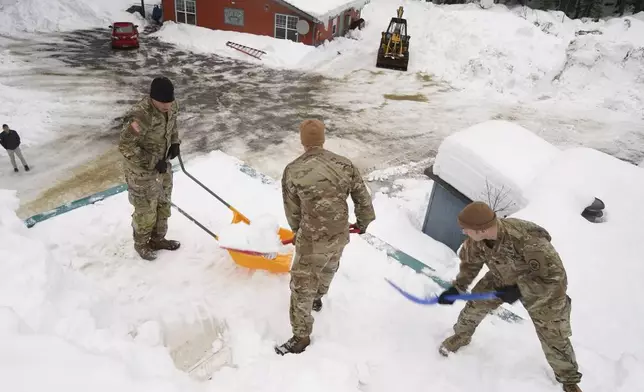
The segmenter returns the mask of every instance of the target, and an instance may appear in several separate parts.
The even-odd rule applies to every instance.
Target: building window
[[[332,31],[332,35],[335,36],[337,35],[337,24],[338,18],[334,18],[333,21]]]
[[[185,23],[189,24],[196,25],[196,0],[175,0],[176,14],[176,22],[181,23]]]
[[[225,24],[233,25],[238,26],[244,26],[244,9],[224,8],[224,20]]]
[[[297,28],[296,28],[299,18],[295,16],[286,15],[282,14],[275,14],[275,38],[286,39],[296,42],[298,42],[298,37]]]

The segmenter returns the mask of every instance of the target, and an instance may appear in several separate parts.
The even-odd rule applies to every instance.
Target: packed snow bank
[[[575,94],[575,100],[593,101],[606,100],[601,105],[612,110],[641,110],[644,81],[641,76],[644,72],[644,20],[631,16],[616,18],[594,22],[568,19],[560,12],[547,12],[516,7],[513,12],[533,23],[546,33],[558,38],[567,45],[564,62],[556,72],[543,81],[542,85],[554,81],[554,86],[562,88],[563,92]],[[543,94],[550,94],[545,88]]]
[[[63,266],[70,259],[56,251],[55,244],[46,245],[34,236],[13,211],[19,205],[14,191],[0,190],[0,297],[0,376],[5,389],[13,391],[64,390],[69,392],[94,391],[185,391],[196,388],[187,377],[176,369],[165,348],[157,343],[151,346],[134,341],[130,335],[129,325],[119,322],[117,311],[106,297],[90,286],[85,279]]]
[[[486,121],[446,137],[439,147],[433,168],[433,172],[472,200],[484,200],[504,210],[504,214],[510,214],[526,206],[528,201],[525,190],[539,172],[560,153],[559,149],[525,128],[507,121]]]
[[[573,148],[562,152],[534,181],[530,190],[531,203],[515,216],[531,219],[547,228],[553,236],[553,243],[560,253],[567,269],[573,306],[573,331],[584,347],[592,347],[616,363],[623,361],[623,366],[628,369],[639,363],[639,369],[644,365],[644,340],[640,338],[644,325],[640,303],[640,299],[643,294],[641,279],[644,274],[644,264],[639,256],[644,253],[644,247],[639,230],[644,217],[644,211],[639,207],[644,197],[644,169],[617,159],[595,150],[584,148]],[[590,223],[579,214],[595,196],[606,204],[605,223]],[[620,390],[638,389],[644,381],[626,370],[627,376]],[[591,354],[586,362],[597,361],[598,357]]]
[[[43,2],[39,0],[3,0],[0,4],[0,33],[10,34],[18,32],[35,32],[66,31],[80,29],[87,29],[101,27],[105,28],[115,21],[130,21],[141,24],[145,23],[139,14],[131,14],[125,11],[133,4],[133,0],[116,0],[112,1],[92,0],[58,0],[50,2]]]
[[[278,39],[265,36],[211,29],[166,21],[158,32],[151,34],[161,40],[175,45],[181,48],[200,53],[212,53],[227,57],[263,64],[274,67],[296,68],[298,63],[316,48],[288,40]],[[229,41],[266,52],[259,60],[226,45]]]

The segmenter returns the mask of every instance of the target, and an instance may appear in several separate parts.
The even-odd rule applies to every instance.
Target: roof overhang
[[[281,5],[303,16],[313,22],[318,23],[324,24],[325,22],[320,20],[316,17],[294,6],[287,1],[283,0],[272,0],[272,1]],[[319,0],[322,1],[324,0]]]

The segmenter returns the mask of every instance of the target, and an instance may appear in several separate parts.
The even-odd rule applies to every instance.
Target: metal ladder
[[[250,47],[235,43],[236,42],[228,41],[226,45],[241,52],[261,60],[261,56],[266,54],[266,52]]]

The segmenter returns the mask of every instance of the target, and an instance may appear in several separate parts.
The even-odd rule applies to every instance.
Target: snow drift
[[[116,0],[112,1],[92,0],[60,0],[44,2],[39,0],[3,0],[0,4],[0,33],[13,34],[20,32],[35,32],[66,31],[80,29],[87,29],[100,27],[107,28],[114,20],[129,21],[142,23],[141,15],[126,13],[126,9],[134,3],[130,0]]]
[[[4,389],[13,391],[64,390],[69,392],[122,390],[126,392],[157,391],[185,391],[194,386],[187,376],[177,370],[161,342],[137,342],[129,335],[131,326],[118,322],[118,315],[108,299],[89,285],[83,277],[62,266],[67,263],[56,254],[54,245],[48,246],[35,238],[13,211],[19,204],[14,192],[0,189],[0,296],[0,375]]]

